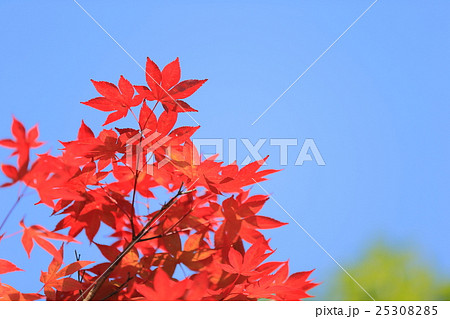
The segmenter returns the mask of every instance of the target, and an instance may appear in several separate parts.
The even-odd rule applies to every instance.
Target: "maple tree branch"
[[[117,294],[124,288],[128,285],[128,283],[134,278],[129,276],[127,280],[122,284],[114,291],[106,296],[107,297],[102,298],[101,301],[104,301]]]
[[[140,171],[136,168],[134,184],[133,191],[131,207],[132,205],[132,211],[130,214],[130,221],[131,225],[132,237],[134,239],[136,235],[135,232],[134,222],[135,206],[136,193],[137,189],[137,185],[139,177]]]
[[[135,204],[138,180],[141,173],[141,170],[139,170],[139,163],[138,161],[139,157],[137,157],[136,160],[137,161],[136,166],[136,171],[132,173],[135,174],[134,186],[133,188],[132,203],[133,211],[131,215],[130,220],[132,233],[132,237],[134,240],[135,236],[134,218],[135,208]],[[130,110],[138,123],[141,137],[139,143],[140,145],[145,137],[143,134],[143,130],[147,124],[150,118],[150,114],[147,118],[146,121],[143,126],[142,128],[140,123],[139,120],[134,113],[130,107]],[[155,105],[153,106],[152,113],[153,113],[155,109],[159,102],[160,101],[156,101]],[[145,160],[144,158],[145,163],[144,161],[143,167],[148,164],[149,159]]]
[[[143,242],[152,240],[175,234],[190,230],[192,230],[192,228],[190,227],[176,231],[168,232],[164,232],[163,234],[152,236],[154,237],[144,238],[142,239],[138,242]]]
[[[154,111],[159,102],[160,101],[156,101],[156,102],[151,111],[153,112],[147,117],[147,118],[144,124],[143,123],[143,127],[140,127],[141,135],[143,132],[143,130],[146,126],[149,120],[151,115]],[[140,126],[140,123],[139,124]]]
[[[27,188],[26,186],[19,195],[17,199],[9,211],[6,215],[2,222],[0,226],[0,231],[4,226],[9,218],[12,214],[13,212],[20,202],[25,195],[25,190],[26,192]]]
[[[164,215],[178,199],[181,196],[189,193],[195,190],[187,191],[182,191],[183,183],[180,188],[176,194],[165,204],[161,208],[157,214],[151,218],[138,234],[124,249],[107,268],[95,281],[77,300],[89,301],[92,300],[97,292],[121,261],[132,249],[147,233],[148,231],[158,219]],[[87,293],[86,297],[82,297]]]
[[[170,231],[180,223],[193,209],[190,209],[184,216],[171,226],[162,234],[157,236],[156,238],[163,237],[167,235],[168,235]],[[151,227],[145,231],[144,237],[152,228],[153,227]],[[171,232],[170,234],[172,234],[176,232]],[[189,193],[187,192],[183,193],[185,194]],[[143,241],[142,239],[141,241]]]
[[[137,189],[137,185],[140,173],[139,167],[138,156],[137,158],[136,169],[134,172],[132,168],[130,168],[132,172],[135,176],[134,178],[134,182],[132,198],[132,203],[133,210],[130,215],[129,217],[131,226],[132,236],[133,240],[136,237],[134,221],[135,205]],[[145,127],[150,117],[151,116],[148,117],[142,128],[140,122],[133,110],[129,108],[138,125],[139,125],[139,129],[141,137],[140,138],[139,144],[141,144],[144,138],[143,131],[143,127]],[[153,112],[157,105],[159,101],[156,101],[152,111]],[[148,160],[144,163],[147,164]]]
[[[182,216],[178,221],[171,226],[162,234],[153,237],[140,239],[140,242],[152,240],[157,238],[161,238],[165,236],[166,236],[193,229],[190,227],[186,228],[176,231],[170,231],[173,229],[181,223],[195,208],[196,207],[192,207],[189,211]],[[184,194],[186,194],[195,191],[195,189],[190,191],[185,191]],[[210,224],[210,222],[205,223],[201,224],[202,225]],[[151,229],[151,228],[146,231],[146,235]]]
[[[135,176],[133,191],[132,199],[132,203],[133,211],[131,215],[130,221],[131,223],[132,236],[133,240],[135,237],[134,218],[135,206],[135,202],[137,187],[139,176],[141,172],[139,169],[139,164],[137,161],[136,166],[136,171],[134,172]],[[130,108],[131,113],[132,113],[136,120],[139,126],[141,136],[140,139],[140,145],[142,142],[144,137],[143,134],[143,128],[140,123],[139,120],[134,113]],[[144,125],[144,127],[145,127],[150,117],[149,115]],[[159,102],[157,101],[154,106],[152,112]],[[138,162],[138,158],[137,156],[137,160]]]
[[[178,221],[171,226],[162,234],[154,237],[143,239],[141,239],[141,242],[153,239],[171,235],[176,233],[181,232],[188,229],[181,230],[177,231],[171,231],[178,225],[179,225],[184,218],[193,211],[193,208],[191,208],[188,212],[181,217]],[[147,234],[151,229],[150,227],[146,232],[145,234]],[[191,229],[190,227],[189,229]]]
[[[86,270],[79,270],[77,273],[77,281],[80,283],[82,283],[84,279],[85,271]],[[81,254],[78,254],[77,250],[74,250],[75,257],[76,261],[80,261],[81,259]],[[84,292],[81,290],[79,290],[79,293],[81,294]]]

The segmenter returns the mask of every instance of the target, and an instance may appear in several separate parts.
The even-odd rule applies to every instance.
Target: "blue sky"
[[[147,55],[162,66],[180,56],[183,79],[208,78],[208,82],[187,101],[200,112],[193,115],[202,128],[196,133],[196,138],[248,138],[254,143],[260,138],[313,138],[325,161],[326,167],[308,161],[302,166],[289,165],[263,185],[285,209],[343,265],[355,259],[373,239],[383,236],[393,245],[406,244],[416,245],[427,261],[449,275],[449,159],[450,45],[448,39],[450,26],[448,1],[380,1],[337,42],[254,126],[250,124],[370,5],[371,1],[140,1],[80,1],[80,4],[143,66]],[[39,122],[42,140],[54,151],[59,147],[57,140],[73,140],[82,119],[90,126],[98,127],[104,122],[104,114],[79,103],[97,95],[89,79],[117,82],[121,73],[135,84],[144,84],[144,73],[73,1],[5,1],[0,4],[0,27],[3,32],[0,65],[0,85],[3,99],[0,114],[0,136],[8,138],[12,114],[29,126]],[[316,292],[326,289],[326,277],[339,268],[298,226],[291,222],[288,226],[267,232],[277,250],[277,259],[290,259],[292,272],[316,268],[315,278],[325,283]],[[40,286],[27,281],[41,270],[41,265],[32,264],[18,247],[18,236],[1,243],[0,258],[11,259],[30,273],[5,275],[3,280],[20,288]],[[49,214],[48,208],[32,206],[35,197],[31,196],[20,205],[6,227],[11,233],[17,230],[15,225],[25,214],[27,223],[42,223]],[[263,209],[266,215],[288,222],[290,218],[272,201]],[[14,202],[18,189],[5,189],[0,192],[4,214]],[[277,149],[266,144],[259,153],[272,155],[268,162],[270,168],[279,168]],[[48,257],[37,250],[32,256],[44,265]],[[298,145],[288,157],[292,165],[300,149]],[[188,116],[183,116],[179,124],[195,125]],[[8,161],[8,152],[0,149],[0,162]],[[123,127],[134,124],[131,119],[120,122]],[[254,186],[254,193],[263,192]]]

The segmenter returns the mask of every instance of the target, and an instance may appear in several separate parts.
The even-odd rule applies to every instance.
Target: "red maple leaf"
[[[0,185],[0,187],[6,187],[11,186],[20,180],[26,175],[27,171],[26,166],[23,166],[19,169],[11,165],[2,164],[1,167],[2,172],[9,178],[11,179],[11,181]]]
[[[18,291],[14,288],[10,286],[0,282],[0,301],[32,301],[37,300],[42,298],[42,295],[34,293],[22,293]]]
[[[28,227],[26,227],[23,220],[20,222],[20,226],[24,228],[23,229],[22,244],[29,258],[35,242],[42,248],[52,255],[56,259],[62,262],[62,256],[52,243],[49,242],[48,239],[60,240],[64,241],[80,243],[78,241],[69,236],[64,235],[52,232],[39,225],[35,225]]]
[[[90,100],[86,102],[81,102],[81,103],[92,107],[102,111],[109,112],[114,111],[108,117],[103,125],[106,125],[122,118],[126,116],[131,107],[134,107],[140,104],[142,100],[140,96],[134,96],[134,89],[130,82],[121,76],[119,80],[119,87],[109,82],[103,81],[97,81],[91,80],[91,81],[97,90],[102,96]]]
[[[317,284],[311,282],[308,278],[312,271],[295,273],[289,276],[289,269],[288,264],[286,261],[279,270],[275,274],[271,275],[267,273],[267,268],[271,272],[273,264],[278,268],[277,263],[267,263],[260,266],[257,270],[260,271],[266,272],[267,276],[262,276],[259,280],[250,282],[245,288],[245,294],[252,298],[265,298],[277,300],[297,300],[312,297],[306,292],[317,285]]]
[[[39,148],[43,143],[37,141],[39,134],[37,125],[32,128],[27,132],[23,124],[15,118],[13,118],[13,122],[11,128],[12,134],[15,139],[4,139],[0,140],[0,146],[14,149],[12,156],[18,155],[18,167],[2,164],[1,168],[3,172],[11,181],[0,186],[1,187],[5,187],[10,186],[23,179],[23,177],[27,174],[28,170],[30,148]]]
[[[146,300],[161,301],[170,301],[179,300],[184,294],[186,290],[188,282],[186,279],[180,282],[176,282],[169,277],[165,271],[160,268],[159,267],[156,271],[153,282],[153,289],[145,285],[141,285],[137,286],[137,290]]]
[[[6,260],[2,259],[0,259],[0,274],[3,274],[11,272],[19,271],[23,271],[23,270],[19,268],[12,263]]]
[[[161,72],[158,66],[149,58],[147,58],[146,71],[146,80],[148,87],[144,86],[134,86],[142,98],[151,101],[156,101],[161,102],[165,110],[170,110],[178,112],[196,112],[196,110],[191,107],[185,102],[182,99],[189,97],[203,85],[208,80],[187,80],[180,82],[181,72],[178,58],[167,65]]]
[[[83,289],[83,284],[72,278],[68,278],[66,277],[94,262],[91,261],[78,261],[70,264],[60,270],[63,261],[58,258],[54,258],[48,267],[48,272],[41,272],[40,280],[44,285],[44,291],[47,297],[54,300],[55,296],[55,290],[63,292],[68,292]],[[63,247],[62,245],[58,253],[59,256],[63,256]]]
[[[0,145],[7,148],[12,148],[16,150],[11,155],[18,155],[18,163],[19,167],[23,166],[28,165],[29,159],[29,152],[30,148],[37,148],[44,144],[36,140],[39,136],[39,131],[37,126],[32,127],[27,133],[23,124],[15,118],[13,118],[13,122],[11,128],[12,135],[14,136],[15,140],[7,139],[0,140]]]
[[[251,276],[255,274],[255,269],[267,258],[274,252],[272,251],[269,253],[264,253],[268,250],[271,250],[266,241],[262,239],[256,243],[251,246],[244,255],[244,256],[234,248],[230,248],[228,255],[229,264],[221,264],[222,269],[229,273],[242,275],[245,276]]]

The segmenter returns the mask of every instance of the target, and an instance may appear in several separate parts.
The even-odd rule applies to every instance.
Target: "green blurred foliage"
[[[414,301],[427,300],[450,300],[450,280],[439,274],[413,249],[395,249],[390,247],[383,242],[378,242],[371,247],[362,258],[353,265],[345,267],[348,272],[366,289],[375,300],[386,301],[405,301],[410,300]],[[335,274],[328,283],[324,282],[329,288],[324,299],[331,300],[346,300],[350,301],[365,300],[371,300],[369,296],[344,272],[340,271]]]

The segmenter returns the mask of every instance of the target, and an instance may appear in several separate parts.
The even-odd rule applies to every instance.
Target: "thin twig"
[[[134,217],[135,209],[135,203],[136,197],[137,187],[139,176],[141,172],[139,169],[139,154],[136,154],[136,170],[132,173],[135,175],[133,191],[132,198],[132,205],[133,211],[131,212],[131,216],[130,220],[131,224],[132,236],[133,240],[135,237]],[[140,135],[141,135],[139,143],[140,145],[144,139],[143,130],[149,119],[149,116],[146,121],[143,128],[142,126],[141,128],[140,122],[132,110],[132,113],[136,120],[139,126],[140,130]],[[154,107],[158,104],[158,101],[157,101]]]
[[[139,126],[139,120],[134,112],[131,108],[128,108],[131,112],[137,123]]]
[[[6,215],[0,226],[0,232],[4,226],[9,218],[12,214],[16,207],[17,207],[21,200],[24,196],[27,189],[27,187],[25,187],[21,193],[19,195],[16,201],[13,205],[9,211]]]
[[[140,171],[138,171],[138,167],[136,167],[136,173],[135,171],[136,176],[135,177],[133,191],[132,200],[131,207],[132,205],[132,210],[130,216],[130,220],[132,233],[132,237],[134,240],[135,236],[134,218],[135,210],[135,201],[136,197],[137,185],[139,177]]]
[[[103,301],[104,301],[117,294],[124,288],[128,285],[128,283],[134,278],[129,276],[127,280],[116,289],[116,290],[105,297],[100,300]]]
[[[147,233],[148,231],[158,219],[164,215],[178,199],[182,195],[192,192],[193,191],[182,191],[183,184],[178,191],[167,203],[163,205],[158,213],[151,219],[147,223],[142,229],[139,233],[124,249],[109,266],[91,285],[83,294],[81,294],[77,300],[89,301],[93,299],[96,293],[103,284],[121,261],[132,249]],[[87,293],[86,297],[83,296]]]
[[[144,238],[142,239],[138,242],[143,242],[152,240],[175,234],[187,231],[193,229],[190,227],[176,231],[168,232],[164,232],[163,234],[152,236],[154,237]]]
[[[83,282],[85,273],[85,270],[81,271],[79,270],[77,273],[77,281],[81,283]],[[76,249],[75,251],[74,249],[75,258],[77,262],[81,260],[81,254],[78,254]],[[82,294],[83,292],[83,290],[79,290],[79,294]]]
[[[141,243],[142,241],[146,241],[152,239],[159,238],[177,233],[177,231],[172,232],[171,230],[181,223],[181,221],[189,214],[193,211],[193,208],[191,208],[187,213],[183,215],[180,219],[166,230],[163,234],[150,238],[145,239],[141,239]],[[146,234],[152,229],[148,229],[145,234]],[[180,230],[180,232],[182,231],[184,230]]]

